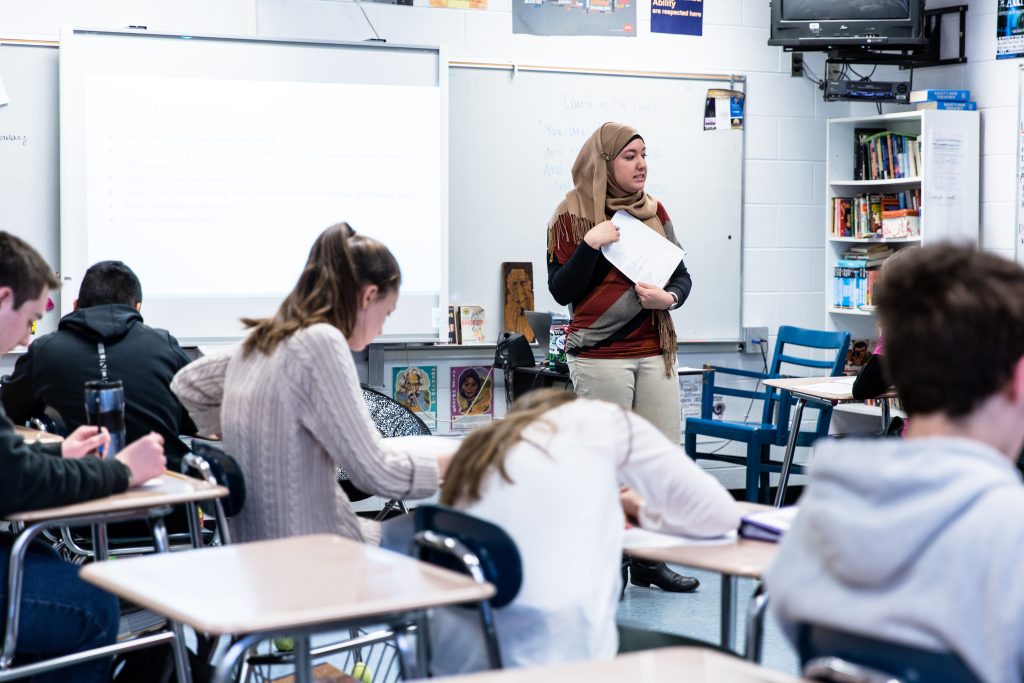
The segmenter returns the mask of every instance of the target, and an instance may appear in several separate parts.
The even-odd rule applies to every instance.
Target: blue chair
[[[686,418],[684,445],[687,454],[695,460],[706,459],[746,465],[746,500],[768,502],[770,472],[781,472],[781,463],[770,461],[771,446],[785,446],[789,437],[790,412],[794,401],[781,391],[768,387],[751,390],[716,385],[715,380],[718,374],[754,379],[759,383],[765,379],[814,374],[839,375],[843,367],[850,341],[849,332],[829,332],[783,326],[778,329],[777,343],[767,373],[719,367],[713,367],[705,374],[701,418]],[[713,398],[715,394],[763,401],[760,420],[756,422],[716,420],[712,415]],[[728,455],[711,452],[697,452],[697,436],[702,436],[746,443],[745,456]],[[808,446],[827,434],[832,407],[809,405],[809,409],[819,410],[815,429],[799,433],[796,446]],[[793,471],[802,473],[803,467],[794,465]]]
[[[382,525],[381,547],[405,554],[410,554],[421,560],[472,576],[478,582],[490,582],[497,591],[490,600],[479,603],[481,622],[485,636],[489,665],[496,670],[503,667],[492,610],[509,604],[519,592],[523,578],[521,558],[515,543],[507,533],[497,525],[448,507],[433,505],[419,506],[409,514],[391,519]]]
[[[800,624],[797,628],[797,649],[803,668],[804,677],[810,680],[831,683],[915,683],[940,680],[944,683],[981,683],[981,679],[970,670],[959,656],[949,652],[935,652],[858,635],[818,625]]]

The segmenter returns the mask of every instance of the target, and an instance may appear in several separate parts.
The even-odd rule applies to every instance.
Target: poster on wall
[[[492,420],[494,411],[492,383],[493,375],[493,366],[452,366],[451,371],[451,424],[453,429],[468,429]]]
[[[636,37],[636,7],[633,0],[512,0],[513,33],[553,36],[580,36],[584,35]]]
[[[703,0],[652,0],[651,11],[651,32],[698,36],[702,36],[703,8]]]
[[[997,15],[996,58],[1001,59],[1017,58],[1024,56],[1024,0],[998,0]]]
[[[437,366],[402,366],[393,368],[392,375],[393,398],[399,403],[408,408],[424,421],[429,428],[436,429],[437,423]]]
[[[745,94],[740,91],[725,89],[709,89],[705,100],[704,121],[704,130],[742,130],[745,104]]]
[[[436,8],[465,9],[487,9],[487,0],[429,0],[429,7]]]

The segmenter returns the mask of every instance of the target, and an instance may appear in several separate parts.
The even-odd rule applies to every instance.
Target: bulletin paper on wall
[[[636,8],[634,0],[512,0],[513,33],[556,36],[583,35],[636,37]]]
[[[996,52],[996,59],[1006,59],[1024,56],[1024,0],[998,0],[997,21]]]
[[[652,0],[651,9],[651,32],[698,36],[702,36],[703,0]]]
[[[741,130],[743,126],[745,99],[744,93],[736,90],[716,89],[709,89],[706,96],[704,116],[704,130]]]

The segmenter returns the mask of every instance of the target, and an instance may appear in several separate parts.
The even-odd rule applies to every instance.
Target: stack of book
[[[881,265],[894,252],[889,246],[882,244],[853,246],[841,254],[840,259],[836,261],[834,269],[833,296],[833,308],[852,310],[873,306],[873,288]]]
[[[915,104],[917,110],[926,109],[973,111],[977,109],[976,103],[970,100],[970,91],[962,89],[930,89],[910,91],[909,102]]]

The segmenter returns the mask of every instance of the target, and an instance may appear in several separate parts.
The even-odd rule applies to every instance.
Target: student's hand
[[[610,221],[604,221],[596,225],[585,234],[583,239],[591,248],[598,249],[608,244],[619,241],[620,237],[619,228]]]
[[[436,454],[438,471],[439,480],[443,479],[444,476],[452,461],[455,454],[455,449],[450,452],[440,453]]]
[[[671,307],[675,302],[675,298],[667,291],[659,287],[646,283],[636,283],[634,288],[640,301],[642,308],[646,309],[661,310],[665,310]]]
[[[620,486],[620,500],[626,519],[626,529],[635,526],[639,526],[639,513],[644,501],[637,493],[625,486]]]
[[[99,427],[82,425],[70,434],[61,444],[62,458],[77,459],[96,452],[99,447],[108,448],[110,441],[110,434],[104,427],[101,431]]]
[[[164,444],[163,438],[159,433],[152,432],[137,440],[126,447],[116,455],[117,459],[128,467],[131,472],[129,486],[135,486],[160,475],[164,472],[166,461],[163,448]]]

